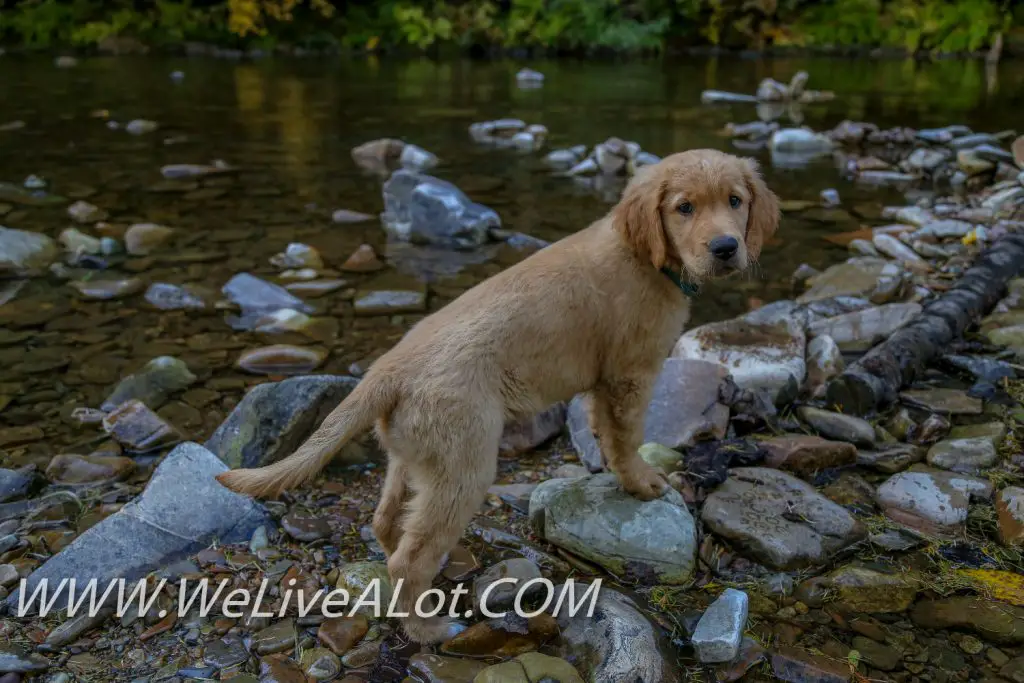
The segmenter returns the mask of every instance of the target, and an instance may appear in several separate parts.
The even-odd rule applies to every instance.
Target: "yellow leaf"
[[[372,51],[376,48],[380,41],[380,36],[373,36],[367,40],[366,45],[366,50]]]
[[[1017,606],[1024,606],[1024,576],[1013,572],[995,570],[973,569],[959,570],[958,573],[976,584],[980,590],[990,595],[996,599]]]
[[[965,246],[969,246],[977,242],[978,238],[976,231],[971,231],[962,238],[962,242]]]

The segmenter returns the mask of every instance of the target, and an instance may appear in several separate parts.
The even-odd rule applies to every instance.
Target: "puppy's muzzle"
[[[708,245],[708,248],[715,260],[715,264],[717,268],[725,267],[736,268],[735,259],[736,255],[739,249],[739,242],[736,238],[729,236],[720,236],[711,240]]]

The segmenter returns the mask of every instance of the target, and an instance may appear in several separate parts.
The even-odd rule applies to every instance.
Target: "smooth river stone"
[[[73,282],[69,284],[77,290],[83,298],[98,300],[109,300],[118,299],[133,295],[143,290],[144,284],[138,277],[116,280],[92,280]]]
[[[310,347],[301,347],[289,345],[273,345],[250,350],[243,353],[236,362],[236,367],[254,374],[287,375],[308,373],[316,368],[323,362],[327,355],[326,350]]]

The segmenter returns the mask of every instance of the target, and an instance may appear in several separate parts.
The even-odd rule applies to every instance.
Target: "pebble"
[[[295,646],[296,638],[295,624],[290,620],[283,620],[259,631],[253,636],[252,647],[258,655],[268,655],[291,650]]]
[[[130,450],[136,452],[147,452],[179,442],[182,437],[175,429],[140,401],[134,399],[123,403],[103,418],[103,426],[105,431],[121,444]]]
[[[528,604],[528,600],[544,593],[544,585],[538,581],[543,578],[540,570],[535,563],[525,558],[512,558],[493,565],[483,572],[474,580],[473,587],[474,604],[476,611],[483,613],[483,607],[492,612],[510,608],[518,597],[522,604]],[[527,582],[535,581],[528,590],[523,590]]]
[[[316,637],[336,655],[345,655],[362,640],[369,630],[369,622],[363,615],[357,615],[327,618],[319,627]],[[357,596],[349,596],[353,599]]]
[[[150,120],[142,119],[136,119],[129,122],[125,125],[125,130],[129,133],[135,135],[142,135],[156,131],[159,127],[158,123]]]
[[[340,267],[340,271],[362,273],[379,271],[386,266],[381,262],[372,246],[368,244],[363,244],[354,251],[345,261]]]
[[[691,637],[691,642],[701,663],[731,662],[738,654],[746,624],[748,611],[748,595],[743,591],[727,588],[704,613]]]
[[[289,513],[280,519],[281,526],[288,535],[301,542],[312,542],[327,537],[331,534],[331,528],[326,518]]]
[[[311,246],[300,243],[289,243],[284,252],[278,253],[270,259],[271,264],[281,269],[302,269],[307,268],[321,271],[324,267],[323,259],[317,250]]]
[[[59,484],[78,484],[117,481],[127,478],[135,471],[135,462],[131,458],[116,456],[84,456],[72,454],[61,454],[53,457],[46,469],[46,476],[51,482]]]
[[[97,300],[110,300],[126,298],[142,291],[145,285],[140,278],[127,278],[125,279],[96,279],[81,281],[76,281],[69,283],[83,298]]]
[[[273,345],[254,349],[244,352],[235,363],[235,367],[254,374],[283,375],[295,375],[308,373],[320,366],[328,354],[325,350],[308,347],[300,347],[289,345]]]
[[[124,237],[126,252],[132,255],[139,256],[148,255],[168,241],[175,234],[172,228],[153,223],[138,223],[130,226],[126,231]]]
[[[94,223],[106,220],[110,216],[107,212],[94,205],[82,200],[79,200],[70,205],[67,210],[68,215],[74,220],[79,223]]]
[[[1024,546],[1024,488],[1016,486],[1009,486],[1000,491],[995,500],[1000,538],[1003,544],[1010,546]]]
[[[809,406],[801,406],[797,411],[800,418],[825,437],[848,442],[859,446],[870,447],[874,445],[875,437],[874,429],[871,424],[864,420],[853,416],[823,410]]]

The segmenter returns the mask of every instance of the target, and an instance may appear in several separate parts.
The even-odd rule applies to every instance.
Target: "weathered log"
[[[895,401],[901,388],[913,382],[929,362],[936,357],[973,322],[977,320],[995,305],[1004,293],[1007,282],[1024,269],[1024,234],[1009,234],[993,243],[949,290],[926,305],[920,314],[854,363],[827,385],[826,394],[827,403],[846,413],[861,415],[868,414]]]

